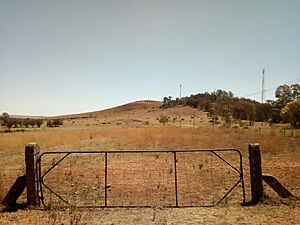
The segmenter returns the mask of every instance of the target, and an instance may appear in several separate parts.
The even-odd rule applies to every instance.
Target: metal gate
[[[45,207],[151,207],[180,207],[213,206],[222,203],[245,201],[245,194],[241,152],[236,149],[197,149],[193,150],[147,150],[125,151],[73,151],[43,152],[37,161],[38,175],[38,189],[40,201]]]

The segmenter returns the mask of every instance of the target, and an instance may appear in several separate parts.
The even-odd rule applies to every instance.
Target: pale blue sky
[[[274,96],[274,87],[291,81],[300,82],[300,0],[294,0],[96,0],[35,0],[0,0],[0,113],[6,111],[11,114],[52,115],[75,113],[102,109],[137,100],[148,99],[160,100],[165,96],[179,97],[179,84],[183,84],[183,96],[217,89],[230,90],[237,96],[244,96],[261,90],[261,69],[266,68],[266,89],[273,88],[267,92],[267,100]],[[248,97],[260,100],[260,94]]]

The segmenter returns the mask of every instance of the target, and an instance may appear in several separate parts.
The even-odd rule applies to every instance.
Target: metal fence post
[[[175,202],[177,208],[178,206],[178,188],[177,173],[177,163],[176,152],[173,152],[174,156],[174,175],[175,191]]]
[[[263,199],[263,190],[262,177],[261,160],[260,145],[256,143],[257,144],[249,144],[249,159],[250,169],[251,189],[251,195],[252,197],[251,202],[252,204],[256,204],[261,200]]]
[[[36,162],[39,156],[40,148],[39,150],[39,145],[35,143],[30,143],[25,146],[25,156],[26,172],[26,176],[27,196],[27,202],[29,206],[35,206],[39,204],[38,191],[37,175]]]
[[[107,181],[107,174],[108,176],[107,172],[108,174],[107,167],[107,152],[105,152],[105,170],[104,185],[105,185],[104,190],[105,191],[104,196],[104,206],[107,207],[107,188],[108,190]]]

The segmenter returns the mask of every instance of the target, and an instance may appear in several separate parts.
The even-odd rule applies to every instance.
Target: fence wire
[[[120,151],[66,152],[51,152],[43,153],[38,162],[41,168],[39,177],[40,195],[43,204],[48,207],[74,206],[79,207],[150,207],[154,206],[173,207],[213,206],[222,202],[232,201],[240,202],[245,200],[242,166],[242,160],[239,150],[192,150],[188,151],[174,150],[172,151]]]

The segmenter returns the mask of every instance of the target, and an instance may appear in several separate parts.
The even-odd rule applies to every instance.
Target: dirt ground
[[[73,224],[80,225],[92,225],[101,224],[105,225],[130,224],[134,225],[143,224],[159,224],[163,225],[168,224],[234,224],[300,224],[300,209],[299,204],[289,203],[288,205],[284,204],[276,204],[264,203],[256,206],[248,207],[243,207],[239,205],[221,206],[205,208],[171,208],[167,209],[155,208],[125,209],[124,208],[112,209],[76,210],[72,211],[57,211],[51,210],[47,211],[37,210],[23,210],[13,213],[0,213],[0,225],[11,225],[28,224],[35,225],[46,224],[55,225],[53,224],[63,225]]]

